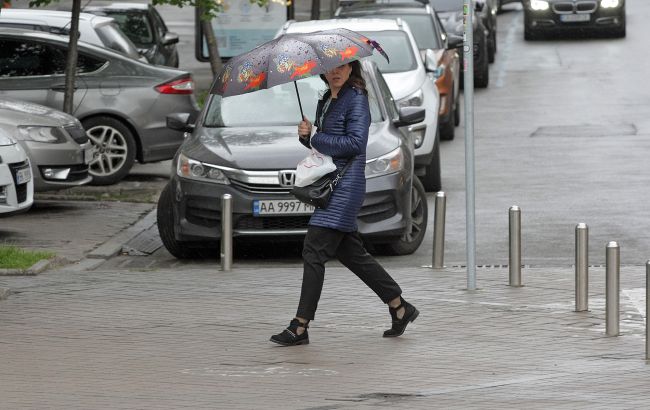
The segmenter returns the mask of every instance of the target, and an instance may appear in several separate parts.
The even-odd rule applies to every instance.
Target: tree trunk
[[[312,0],[311,15],[311,20],[318,20],[320,17],[320,0]]]
[[[73,114],[74,108],[75,78],[78,58],[78,46],[77,48],[79,33],[79,19],[81,4],[81,0],[73,0],[72,13],[68,51],[65,72],[65,91],[64,96],[63,111],[69,114]]]
[[[202,32],[206,38],[206,42],[208,47],[208,54],[212,72],[214,77],[222,69],[222,65],[221,58],[219,54],[218,45],[216,37],[214,31],[211,18],[206,18],[204,15],[204,10],[201,8],[199,8],[199,14],[201,21]]]

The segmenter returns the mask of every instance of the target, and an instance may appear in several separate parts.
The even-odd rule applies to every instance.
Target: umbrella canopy
[[[232,58],[227,62],[215,80],[210,93],[227,97],[255,91],[298,80],[302,78],[325,73],[336,67],[370,55],[376,48],[388,61],[388,57],[379,44],[356,32],[345,29],[336,29],[305,33],[285,34],[250,51]]]

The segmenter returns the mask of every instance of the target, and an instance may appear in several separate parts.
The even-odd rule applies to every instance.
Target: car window
[[[162,19],[157,12],[158,11],[153,10],[150,14],[152,20],[152,24],[153,24],[155,28],[159,38],[162,39],[164,36],[167,30],[165,25]]]
[[[139,59],[140,56],[136,47],[123,33],[114,23],[97,26],[95,29],[105,47],[116,51],[135,59]]]
[[[398,30],[390,30],[386,31],[377,31],[361,33],[378,42],[390,58],[390,63],[387,62],[384,57],[378,53],[374,53],[370,58],[377,64],[383,73],[392,73],[410,71],[417,68],[417,62],[415,57],[408,37],[405,31]]]
[[[21,77],[30,76],[61,75],[65,73],[66,55],[66,51],[63,47],[59,47],[39,42],[28,40],[0,39],[0,77]],[[105,61],[80,53],[78,57],[77,74],[95,71],[102,67],[105,63]]]
[[[436,10],[445,11],[455,11],[462,10],[464,4],[463,0],[434,0],[433,5]]]
[[[111,11],[106,11],[106,15],[115,19],[116,22],[120,28],[129,39],[139,47],[145,48],[154,44],[154,36],[148,19],[145,13],[140,12],[126,11],[115,12]]]
[[[296,126],[300,120],[300,110],[293,82],[289,83],[256,92],[224,98],[217,95],[212,97],[208,108],[204,125],[206,127],[245,127],[268,126]],[[317,101],[327,88],[325,84],[319,77],[311,77],[297,82],[304,113],[313,123],[316,112]],[[375,95],[369,95],[369,102],[372,122],[382,121],[381,113]]]
[[[381,17],[393,17],[395,18],[400,17],[407,23],[414,37],[419,49],[438,49],[442,48],[441,44],[435,30],[434,23],[429,14],[400,14],[390,15],[382,14]]]
[[[384,78],[380,71],[376,68],[375,73],[376,80],[381,93],[384,100],[384,104],[386,107],[389,117],[394,120],[400,117],[399,116],[391,91]]]
[[[441,22],[437,13],[434,13],[434,16],[437,23],[437,32],[440,39],[440,43],[444,46],[442,47],[445,48],[448,46],[448,40],[446,31],[442,22]]]

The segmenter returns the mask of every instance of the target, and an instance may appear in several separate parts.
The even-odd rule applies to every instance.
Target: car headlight
[[[400,107],[415,106],[421,106],[423,103],[423,93],[421,89],[419,89],[412,94],[397,101],[397,105]]]
[[[401,148],[397,148],[397,149],[389,153],[374,159],[368,160],[366,161],[365,174],[366,179],[372,178],[397,172],[403,169],[404,163],[403,153]]]
[[[222,184],[230,184],[230,182],[226,175],[217,166],[206,164],[188,157],[181,153],[179,155],[176,172],[178,176],[185,178],[205,181]]]
[[[620,5],[620,1],[618,0],[601,0],[601,2],[600,4],[602,8],[615,8],[619,6]]]
[[[549,9],[549,5],[548,1],[542,0],[531,0],[530,5],[533,10],[540,11],[548,10]]]
[[[11,137],[4,135],[0,133],[0,146],[5,146],[14,145],[15,143],[15,142]]]
[[[66,140],[65,135],[61,129],[57,127],[28,126],[27,126],[18,126],[19,134],[18,139],[47,143],[64,143]]]

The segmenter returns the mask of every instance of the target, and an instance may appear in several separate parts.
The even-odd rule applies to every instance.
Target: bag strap
[[[344,174],[350,166],[352,163],[355,157],[353,157],[348,160],[346,164],[336,176],[332,181],[331,184],[332,186],[336,186],[341,178],[342,178]]]

